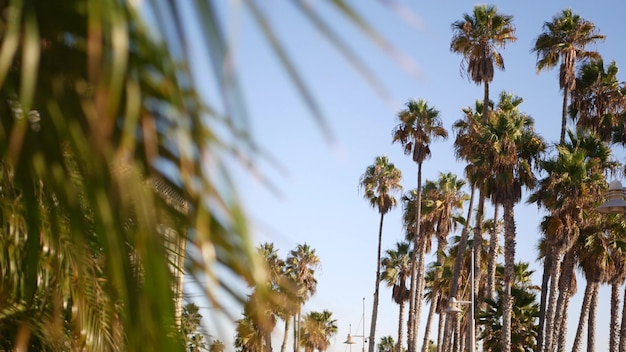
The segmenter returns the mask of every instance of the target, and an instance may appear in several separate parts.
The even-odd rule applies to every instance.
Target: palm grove
[[[513,16],[500,14],[494,6],[479,5],[453,24],[450,51],[462,55],[462,68],[471,82],[484,87],[484,96],[471,107],[462,108],[462,117],[453,124],[455,157],[466,164],[464,177],[442,172],[437,180],[422,180],[422,164],[431,155],[430,144],[448,135],[438,110],[423,99],[407,101],[405,109],[397,113],[397,123],[391,137],[416,164],[417,187],[402,194],[401,173],[387,157],[379,156],[359,180],[366,200],[380,214],[378,258],[371,325],[369,352],[374,351],[379,285],[385,281],[392,289],[392,298],[399,306],[398,333],[395,351],[428,351],[434,339],[438,351],[460,351],[470,349],[468,308],[459,314],[450,309],[451,299],[469,301],[469,269],[474,264],[477,344],[490,351],[565,351],[566,345],[568,304],[576,290],[575,269],[580,269],[587,283],[572,351],[582,350],[585,332],[587,351],[594,351],[598,286],[603,283],[611,286],[610,351],[623,351],[626,347],[626,325],[620,317],[620,289],[624,283],[625,241],[624,220],[621,215],[603,215],[594,210],[605,198],[608,176],[619,170],[620,164],[611,158],[611,147],[625,144],[626,86],[617,80],[616,62],[605,65],[600,53],[593,51],[593,44],[605,38],[592,23],[567,8],[545,23],[534,44],[537,72],[558,68],[563,101],[560,141],[550,147],[535,130],[533,118],[523,112],[523,98],[502,91],[492,100],[489,89],[496,68],[504,70],[504,58],[500,50],[516,40]],[[541,288],[531,285],[528,264],[515,261],[516,231],[514,208],[522,200],[543,210],[545,215],[539,226],[543,236],[538,247],[544,270]],[[397,203],[401,200],[406,238],[380,258],[384,217]],[[423,303],[431,303],[423,339],[417,335]],[[434,250],[436,261],[425,267],[425,257]],[[573,122],[572,129],[567,128],[568,117]],[[436,334],[429,334],[436,323]],[[403,317],[408,305],[408,320]],[[452,236],[456,228],[461,236]],[[405,320],[408,334],[404,338]]]
[[[237,325],[235,348],[244,351],[273,351],[271,335],[280,320],[284,325],[281,350],[325,351],[338,326],[330,311],[302,313],[304,304],[316,291],[315,270],[320,261],[308,244],[299,245],[283,260],[270,242],[254,248],[241,206],[232,196],[232,185],[223,160],[253,153],[257,148],[247,134],[241,99],[234,79],[221,69],[230,65],[216,10],[207,1],[190,2],[194,10],[184,16],[200,16],[214,75],[220,83],[219,97],[231,108],[224,117],[199,96],[191,63],[179,64],[191,55],[182,14],[174,1],[151,6],[156,24],[149,29],[131,2],[78,0],[61,2],[12,1],[0,3],[0,117],[0,271],[0,348],[7,350],[178,350],[203,348],[184,344],[184,335],[197,336],[180,318],[198,320],[197,312],[181,306],[181,288],[172,270],[197,278],[207,299],[220,308],[215,287],[220,287],[244,307]],[[449,136],[437,109],[423,99],[409,100],[390,136],[416,164],[416,188],[400,195],[402,174],[386,156],[377,157],[359,181],[364,196],[380,217],[369,352],[374,350],[380,284],[388,285],[399,308],[397,338],[383,337],[378,349],[459,351],[468,348],[469,319],[466,313],[446,314],[451,298],[468,301],[469,267],[474,264],[477,336],[483,350],[506,351],[517,350],[564,351],[569,302],[577,287],[574,272],[580,268],[587,283],[573,350],[581,350],[586,329],[587,349],[593,351],[598,287],[603,283],[611,286],[610,351],[626,351],[626,313],[620,317],[620,291],[626,278],[624,251],[626,223],[621,215],[600,216],[594,209],[604,198],[608,176],[621,166],[611,158],[611,148],[626,144],[624,85],[617,80],[617,63],[605,63],[592,44],[605,38],[592,23],[567,9],[547,21],[533,44],[538,72],[558,67],[563,101],[560,141],[551,147],[534,131],[532,118],[523,112],[522,98],[502,91],[493,100],[488,89],[497,68],[504,69],[504,56],[498,51],[516,40],[513,16],[500,14],[495,7],[481,5],[452,24],[451,51],[462,55],[462,67],[469,80],[484,87],[484,96],[461,111],[463,117],[453,124],[455,156],[466,165],[464,177],[443,172],[437,180],[422,180],[422,165],[431,155],[430,144]],[[515,261],[515,207],[527,191],[526,201],[545,211],[538,257],[544,262],[541,289],[532,285],[527,263]],[[407,237],[388,250],[381,248],[384,218],[400,203]],[[217,274],[225,269],[251,288],[243,294]],[[427,303],[431,303],[426,323],[418,320]],[[151,29],[168,28],[156,39]],[[436,261],[425,263],[434,247]],[[426,327],[424,336],[416,336],[422,323]],[[244,5],[256,10],[255,2],[246,1]],[[214,340],[213,350],[225,349]],[[293,346],[286,346],[291,333]]]

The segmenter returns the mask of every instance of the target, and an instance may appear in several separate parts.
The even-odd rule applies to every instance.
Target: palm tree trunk
[[[299,323],[301,307],[298,307],[298,309],[293,319],[293,334],[294,340],[293,342],[294,352],[298,352],[299,348]]]
[[[479,195],[478,206],[476,216],[476,222],[474,225],[473,241],[474,263],[475,283],[482,281],[482,268],[481,264],[482,260],[482,253],[484,213],[486,200],[485,189],[484,191],[482,186],[479,190]],[[474,302],[476,307],[476,302],[482,302],[482,298],[479,291],[480,285],[474,284]]]
[[[588,335],[587,352],[595,352],[595,345],[596,317],[598,301],[598,285],[596,284],[593,292],[592,292],[590,313],[589,314]]]
[[[422,163],[418,163],[417,182],[416,217],[415,222],[414,245],[410,292],[410,302],[407,344],[408,352],[415,352],[416,348],[416,344],[417,318],[415,303],[417,299],[418,267],[417,258],[418,260],[419,240],[421,212],[421,200],[422,194],[421,190],[422,172]],[[369,352],[373,352],[373,345],[369,344],[371,349]]]
[[[422,239],[420,242],[420,248],[418,258],[417,288],[415,298],[416,299],[415,304],[415,321],[413,325],[414,333],[414,345],[413,350],[416,351],[418,350],[418,331],[420,324],[421,315],[422,299],[425,285],[425,254],[426,240]]]
[[[547,301],[547,297],[550,279],[550,275],[552,262],[552,256],[554,255],[552,252],[552,246],[547,242],[544,261],[544,265],[542,278],[541,295],[540,302],[539,321],[537,343],[537,347],[538,351],[543,351],[544,345],[544,338],[546,311]]]
[[[373,303],[372,308],[372,315],[370,328],[369,341],[369,352],[374,352],[375,342],[375,336],[379,297],[380,275],[380,270],[382,238],[382,231],[383,227],[384,213],[381,213],[379,226],[378,243],[377,257],[376,274],[376,279],[374,295]]]
[[[285,318],[285,322],[284,335],[283,340],[281,346],[281,352],[286,352],[288,336],[290,324],[290,319],[292,318],[288,316],[286,317]]]
[[[466,249],[469,237],[470,229],[470,220],[475,192],[475,188],[473,184],[471,189],[467,219],[462,230],[461,235],[458,246],[459,254]],[[459,281],[461,271],[461,267],[463,256],[461,255],[457,255],[455,262],[451,284],[449,297],[455,297],[458,291]]]
[[[561,127],[560,140],[560,144],[564,143],[566,127],[567,122],[568,100],[569,90],[567,86],[567,84],[563,89],[563,93],[562,114]]]
[[[570,248],[566,254],[564,260],[563,269],[561,273],[562,277],[560,280],[560,289],[559,300],[557,304],[558,309],[556,313],[556,319],[557,325],[555,329],[555,338],[558,338],[557,343],[557,351],[561,352],[565,351],[565,346],[567,334],[568,309],[571,298],[573,294],[572,281],[575,274],[575,257],[573,248]]]
[[[548,302],[548,307],[546,315],[545,328],[545,342],[540,351],[543,352],[553,352],[552,345],[554,330],[554,326],[553,322],[555,317],[556,306],[558,297],[558,285],[561,267],[560,269],[562,253],[559,250],[552,258],[552,262],[549,266],[552,268],[550,276],[551,279],[550,284],[550,290]]]
[[[421,352],[428,352],[429,345],[429,341],[431,326],[432,321],[434,317],[437,305],[437,303],[439,299],[439,293],[437,292],[433,292],[433,297],[431,300],[431,305],[429,310],[429,314],[427,320],[423,342],[422,348]]]
[[[488,264],[487,280],[486,295],[488,299],[493,299],[495,292],[495,274],[497,265],[498,253],[499,242],[500,240],[498,224],[499,210],[499,206],[495,205],[494,208],[494,212],[493,225],[490,232],[490,242]]]
[[[619,290],[620,284],[617,280],[613,280],[611,287],[611,308],[610,329],[610,333],[609,352],[617,352],[619,348],[619,324],[618,320],[619,318],[619,314],[618,310],[620,305],[620,299]]]
[[[626,287],[624,290],[624,295],[622,311],[622,318],[620,331],[619,344],[619,352],[626,352]]]
[[[587,281],[587,283],[583,300],[580,312],[579,320],[576,334],[572,349],[572,352],[580,352],[582,347],[582,341],[584,329],[589,315],[591,293],[593,289],[594,281]]]
[[[501,346],[503,352],[511,352],[511,329],[512,303],[511,288],[514,277],[515,247],[516,228],[514,218],[514,205],[512,200],[508,199],[504,201],[503,208],[505,235],[504,255],[505,259],[503,297],[503,314]]]
[[[402,344],[403,338],[404,316],[405,304],[403,299],[399,305],[399,310],[398,331],[398,338],[395,349],[396,352],[401,352],[403,351]]]
[[[444,338],[447,336],[444,329],[445,329],[447,323],[446,314],[443,310],[443,309],[444,308],[440,307],[438,323],[437,342],[437,351],[435,352],[444,352]]]

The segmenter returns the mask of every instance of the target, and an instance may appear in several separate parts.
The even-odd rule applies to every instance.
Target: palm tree
[[[461,190],[465,184],[465,180],[459,180],[456,175],[449,173],[440,173],[439,178],[435,181],[426,181],[423,189],[424,197],[422,204],[425,209],[423,219],[424,222],[432,222],[435,234],[437,238],[437,263],[443,263],[446,248],[448,243],[447,238],[457,224],[458,216],[457,211],[462,209],[464,201],[469,197]],[[424,336],[422,348],[422,352],[427,352],[429,344],[430,324],[427,324]],[[434,297],[431,297],[431,312],[434,312],[434,308],[439,299],[439,292],[434,291]],[[435,280],[438,280],[442,274],[440,270],[435,271]]]
[[[626,108],[626,88],[617,79],[618,68],[614,60],[605,69],[603,59],[593,59],[585,63],[579,68],[574,89],[571,94],[571,103],[569,112],[577,127],[593,129],[604,142],[611,142],[615,127],[624,124],[622,115]]]
[[[285,322],[285,334],[281,348],[286,349],[286,338],[288,334],[288,322],[293,314],[293,308],[296,300],[294,297],[294,285],[288,279],[286,272],[286,263],[278,256],[278,252],[273,243],[266,242],[257,247],[258,254],[262,257],[262,261],[268,274],[267,289],[270,294],[269,300],[266,305],[266,312],[262,315],[265,321],[271,326],[275,326],[276,318],[281,317]],[[271,336],[272,330],[265,329],[266,333],[265,338],[265,344],[271,351]]]
[[[442,121],[439,115],[439,111],[429,106],[424,99],[407,101],[406,108],[397,114],[398,122],[392,132],[392,144],[397,142],[402,145],[405,155],[411,155],[414,162],[418,165],[417,178],[416,215],[415,219],[413,261],[412,276],[410,288],[408,337],[408,352],[414,352],[416,348],[416,337],[419,315],[418,306],[421,301],[420,297],[421,293],[418,289],[418,281],[423,281],[424,273],[418,271],[418,263],[417,258],[421,255],[422,248],[419,248],[419,239],[421,215],[421,190],[422,168],[423,162],[431,156],[430,145],[431,141],[437,138],[447,138],[447,131],[442,125]],[[373,352],[374,341],[372,332],[370,336],[369,352]]]
[[[569,95],[576,87],[576,63],[586,59],[599,59],[599,54],[594,51],[587,51],[586,47],[606,38],[598,30],[592,22],[588,21],[573,13],[571,9],[564,9],[550,21],[543,24],[543,32],[537,37],[532,51],[537,53],[537,72],[555,67],[560,61],[559,76],[559,86],[563,93],[562,115],[560,139],[560,143],[565,142],[566,120]]]
[[[611,253],[610,237],[606,235],[599,227],[590,226],[582,230],[574,249],[578,259],[578,263],[581,268],[587,282],[583,299],[576,336],[573,344],[572,351],[577,352],[581,350],[583,331],[587,318],[589,319],[588,338],[588,351],[594,350],[595,340],[595,313],[597,309],[597,296],[600,283],[607,282],[615,274],[616,270]],[[613,330],[611,331],[610,352],[617,352],[617,340]]]
[[[470,198],[470,202],[467,213],[466,221],[463,228],[459,245],[464,249],[467,245],[470,233],[470,219],[475,192],[479,189],[479,195],[478,204],[475,217],[475,225],[473,231],[473,237],[478,242],[482,242],[485,201],[487,196],[485,186],[485,182],[489,176],[491,165],[485,162],[484,157],[487,152],[487,146],[479,140],[479,128],[486,123],[481,112],[484,112],[483,103],[477,100],[475,103],[475,109],[468,107],[462,109],[466,119],[457,120],[454,124],[453,127],[457,134],[454,144],[456,157],[468,163],[465,169],[465,176],[469,180],[471,188]],[[461,269],[461,258],[457,257],[454,268],[450,291],[450,297],[456,297]],[[475,264],[476,280],[481,281],[481,275],[479,270],[482,260],[477,248],[475,248]],[[479,298],[478,290],[474,297]],[[491,109],[493,104],[490,102]]]
[[[16,236],[19,240],[11,258],[17,266],[2,266],[2,280],[3,300],[0,316],[7,317],[6,307],[36,319],[33,309],[41,310],[60,296],[74,303],[56,306],[81,312],[72,319],[62,311],[53,312],[54,325],[40,318],[38,324],[22,324],[7,339],[22,336],[16,349],[26,349],[39,333],[60,336],[70,324],[71,331],[86,334],[77,339],[81,350],[183,350],[176,333],[178,313],[172,300],[172,277],[161,225],[173,228],[181,245],[177,258],[183,258],[185,243],[200,255],[187,259],[187,274],[216,278],[201,289],[213,303],[222,301],[213,288],[222,284],[239,304],[246,299],[231,283],[238,280],[223,280],[215,268],[224,266],[250,286],[266,280],[257,260],[240,203],[236,201],[226,172],[217,182],[213,170],[223,170],[224,159],[237,154],[236,161],[254,154],[256,148],[247,131],[246,115],[237,83],[236,69],[231,69],[230,52],[215,3],[204,1],[154,3],[134,1],[69,0],[59,4],[44,2],[3,2],[0,6],[2,17],[0,83],[3,98],[0,104],[0,165],[12,171],[8,181],[16,187],[13,218],[23,221]],[[218,88],[216,98],[200,99],[201,84],[191,70],[198,62],[192,62],[191,48],[209,53],[209,76]],[[183,212],[156,190],[144,187],[147,179],[160,178],[187,202],[189,213]],[[273,46],[294,82],[300,83],[300,77],[280,46]],[[40,284],[48,272],[41,268],[55,269],[50,284],[71,289],[72,293]],[[251,0],[243,4],[256,13],[255,20],[265,25],[266,17]],[[296,85],[314,113],[318,111],[304,84]],[[356,14],[347,15],[357,27],[369,32]],[[325,24],[318,24],[321,34],[336,38]],[[353,61],[359,58],[339,44],[339,50]],[[346,16],[346,6],[334,3],[334,8]],[[47,212],[61,216],[46,224]],[[123,343],[118,343],[117,327],[125,334]],[[152,25],[149,29],[141,15],[149,14]],[[272,38],[272,26],[264,26],[264,34]],[[127,166],[131,173],[118,173],[120,164]],[[50,259],[48,250],[54,248],[58,257]],[[182,271],[183,260],[177,260],[178,271]],[[187,243],[187,230],[195,236]],[[318,112],[319,126],[326,127]],[[42,349],[55,348],[41,344]]]
[[[338,331],[336,319],[332,319],[332,313],[327,310],[320,312],[309,312],[304,318],[302,325],[301,339],[305,352],[312,352],[315,350],[322,352],[326,350],[330,345],[330,340]]]
[[[392,287],[392,300],[399,305],[398,332],[398,338],[395,352],[402,352],[402,348],[404,321],[404,310],[406,301],[410,299],[410,293],[407,287],[407,280],[410,278],[411,270],[410,258],[411,260],[410,244],[406,242],[398,242],[395,249],[390,249],[386,250],[386,255],[381,261],[383,269],[381,279],[390,287]]]
[[[294,352],[299,351],[300,333],[300,317],[301,307],[311,296],[315,294],[317,287],[317,281],[315,277],[315,271],[319,266],[320,262],[319,258],[311,247],[306,243],[297,245],[296,249],[290,251],[286,261],[286,273],[291,279],[295,286],[296,297],[298,298],[296,312],[293,318],[294,344]]]
[[[550,281],[549,294],[546,305],[547,311],[540,311],[540,338],[538,344],[540,351],[552,351],[557,331],[560,327],[560,316],[556,316],[557,298],[560,290],[564,296],[569,294],[569,285],[563,286],[563,291],[559,289],[559,281],[571,281],[566,277],[561,279],[561,261],[567,252],[571,250],[580,231],[584,224],[583,209],[595,209],[595,205],[602,196],[606,186],[604,171],[613,168],[617,165],[610,161],[610,149],[593,133],[578,130],[576,134],[569,132],[569,142],[556,146],[558,155],[541,161],[540,165],[546,176],[539,181],[537,187],[529,197],[528,203],[535,203],[549,211],[542,224],[548,250],[552,253],[547,264],[551,271],[548,276]]]
[[[503,206],[505,244],[504,248],[505,266],[503,308],[502,351],[510,351],[511,341],[511,321],[512,305],[511,286],[513,282],[515,251],[515,230],[514,205],[521,200],[523,187],[532,188],[536,182],[531,166],[538,161],[540,154],[545,148],[544,141],[534,132],[534,120],[529,116],[518,111],[518,107],[523,100],[508,93],[502,92],[496,111],[480,135],[480,140],[488,145],[486,158],[491,165],[493,174],[488,181],[493,203]]]
[[[388,156],[380,156],[375,159],[374,164],[368,166],[364,174],[360,176],[359,185],[364,192],[364,198],[369,201],[370,205],[378,210],[380,215],[376,267],[376,277],[375,286],[369,342],[369,346],[370,352],[373,351],[378,306],[381,263],[382,232],[384,216],[397,205],[397,200],[394,196],[395,193],[401,191],[402,187],[400,183],[402,175],[400,170],[396,168],[394,164],[389,162]]]
[[[515,265],[514,274],[514,282],[511,291],[516,303],[512,315],[513,334],[511,340],[511,350],[520,351],[534,351],[536,347],[538,327],[536,323],[539,315],[539,309],[536,299],[536,292],[540,288],[531,284],[532,271],[528,270],[529,264],[521,262]],[[478,313],[478,324],[484,328],[479,336],[485,350],[496,351],[502,351],[501,336],[503,308],[504,267],[499,264],[497,271],[498,288],[496,298],[485,298],[486,308]]]
[[[488,117],[489,99],[489,84],[494,78],[494,66],[502,70],[505,68],[503,58],[498,49],[504,48],[507,43],[515,41],[515,28],[513,24],[513,16],[498,13],[496,7],[492,5],[475,5],[472,15],[465,13],[462,20],[455,21],[452,25],[453,35],[450,46],[450,50],[463,56],[462,66],[466,66],[468,76],[475,84],[483,84],[484,88],[483,109],[482,113],[486,121]]]
[[[392,352],[394,351],[394,347],[397,346],[394,342],[393,337],[389,335],[390,336],[384,336],[380,338],[380,343],[379,341],[377,352]]]

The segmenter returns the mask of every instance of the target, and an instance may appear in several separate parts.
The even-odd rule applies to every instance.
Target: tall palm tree
[[[540,155],[545,148],[545,144],[539,135],[534,132],[534,120],[529,116],[520,112],[518,108],[523,100],[503,91],[500,96],[496,111],[486,126],[485,130],[480,133],[481,141],[488,145],[486,158],[491,165],[493,173],[488,182],[493,203],[503,206],[505,243],[504,248],[505,265],[503,307],[502,351],[510,351],[511,341],[511,321],[512,305],[511,286],[513,282],[515,254],[515,239],[516,235],[514,213],[514,205],[521,200],[523,187],[530,188],[534,187],[535,179],[532,169],[533,164],[539,160]]]
[[[571,250],[581,228],[584,224],[583,209],[594,209],[606,188],[605,171],[613,168],[617,165],[610,161],[610,149],[593,133],[579,130],[575,133],[569,132],[569,141],[556,147],[558,154],[552,157],[541,161],[540,165],[546,176],[539,181],[535,190],[529,197],[528,203],[535,203],[549,212],[542,223],[547,246],[552,253],[548,265],[550,269],[549,279],[550,283],[548,300],[546,306],[547,311],[541,311],[540,324],[540,334],[545,337],[539,339],[538,344],[540,351],[552,351],[556,337],[555,330],[559,329],[560,322],[556,314],[557,299],[559,294],[559,284],[561,273],[561,261],[567,252]],[[566,294],[569,286],[565,284]]]
[[[623,114],[626,108],[626,86],[617,79],[618,68],[614,60],[605,68],[603,59],[593,59],[582,64],[578,71],[575,86],[571,94],[571,103],[569,112],[577,127],[589,128],[596,132],[601,139],[608,143],[612,141],[612,136],[617,126],[623,125]]]
[[[286,260],[286,272],[293,282],[295,286],[296,297],[298,298],[296,309],[296,313],[293,318],[294,352],[299,351],[300,333],[300,320],[301,307],[310,297],[316,293],[317,285],[317,281],[315,277],[315,270],[320,266],[320,261],[315,252],[307,243],[302,244],[298,244],[294,250],[291,250]]]
[[[540,288],[533,285],[531,278],[533,271],[529,270],[529,263],[520,262],[515,265],[514,274],[514,282],[512,288],[512,294],[515,298],[516,303],[513,312],[513,334],[511,340],[511,350],[520,351],[534,351],[537,343],[537,326],[536,322],[539,314],[539,309],[536,299],[536,293]],[[485,350],[497,351],[501,351],[501,341],[503,294],[502,290],[504,285],[504,267],[500,264],[497,269],[497,295],[493,298],[489,298],[485,300],[485,309],[478,313],[478,322],[483,328],[479,337],[482,342]]]
[[[571,9],[565,9],[553,17],[551,21],[543,23],[543,31],[536,39],[532,51],[537,53],[537,60],[536,64],[537,72],[553,68],[560,63],[559,74],[559,86],[563,93],[562,116],[561,124],[560,143],[564,143],[566,130],[568,101],[570,93],[575,89],[576,81],[576,63],[586,59],[597,59],[600,55],[594,51],[588,51],[586,47],[606,38],[598,30],[593,23],[582,18],[577,14],[573,13]]]
[[[578,263],[584,275],[587,282],[580,312],[578,327],[572,349],[573,352],[580,352],[582,345],[583,330],[587,319],[589,324],[588,333],[588,351],[594,350],[595,341],[595,313],[597,309],[597,295],[600,284],[608,281],[615,273],[616,267],[612,260],[610,239],[600,227],[590,226],[582,230],[574,249],[578,259]],[[616,352],[617,344],[617,340],[614,335],[614,331],[611,331],[610,352]]]
[[[384,216],[398,204],[394,194],[401,191],[402,187],[400,183],[402,176],[401,171],[395,167],[386,156],[377,156],[373,164],[367,167],[365,173],[360,176],[359,185],[364,192],[364,197],[370,204],[373,208],[377,209],[380,215],[376,267],[376,276],[369,341],[369,351],[373,351],[379,299],[379,291],[381,272],[381,257],[382,235]]]
[[[305,352],[312,352],[315,350],[322,352],[326,350],[330,345],[330,339],[335,336],[338,330],[337,325],[337,320],[332,318],[332,313],[327,310],[320,312],[310,312],[305,316],[303,321],[301,339]]]
[[[424,197],[422,203],[424,208],[426,208],[424,219],[425,222],[429,220],[433,223],[434,233],[437,238],[437,263],[443,263],[445,252],[448,243],[447,238],[453,230],[457,224],[458,216],[457,212],[463,208],[463,203],[467,200],[468,196],[462,190],[466,182],[457,178],[457,176],[451,173],[440,173],[439,178],[435,181],[426,181],[423,189]],[[428,323],[423,340],[422,351],[426,352],[429,345],[429,335],[430,331]],[[433,292],[434,296],[430,304],[433,305],[439,301],[439,292]],[[441,271],[437,270],[435,274],[435,281],[441,277]],[[431,311],[433,311],[433,307],[431,305]]]
[[[484,162],[483,157],[487,152],[486,145],[479,140],[478,129],[487,122],[483,117],[484,108],[482,102],[477,100],[475,103],[475,109],[468,107],[462,108],[465,118],[456,121],[453,125],[456,135],[454,145],[456,158],[468,162],[465,168],[465,175],[469,182],[471,187],[470,200],[470,205],[467,212],[467,220],[461,233],[460,246],[466,247],[469,239],[471,223],[470,216],[474,209],[472,208],[475,191],[479,190],[479,196],[475,219],[475,225],[473,231],[474,238],[480,243],[482,240],[482,236],[486,195],[485,182],[488,178],[490,165]],[[461,269],[461,259],[457,257],[453,273],[454,277],[451,283],[450,293],[451,297],[456,297],[459,281],[459,277]],[[477,281],[480,281],[480,273],[478,269],[481,265],[482,260],[479,252],[475,249],[475,269],[477,277]],[[490,101],[490,110],[493,104]]]
[[[498,13],[496,7],[492,5],[475,5],[472,15],[465,13],[462,19],[452,23],[453,35],[450,46],[450,50],[463,56],[462,66],[466,66],[468,76],[475,84],[483,84],[484,88],[483,109],[483,116],[486,121],[488,117],[489,99],[489,85],[494,76],[494,66],[502,70],[505,68],[503,57],[498,50],[505,47],[508,42],[512,42],[516,40],[513,16]]]
[[[418,165],[417,178],[416,217],[415,216],[413,263],[410,291],[408,335],[408,352],[415,352],[417,340],[416,336],[419,316],[418,305],[421,301],[418,289],[418,281],[423,281],[424,273],[418,272],[418,264],[416,258],[420,255],[419,240],[421,213],[421,190],[422,168],[423,162],[431,156],[430,145],[431,141],[438,138],[447,138],[447,131],[443,126],[438,110],[429,106],[425,100],[411,100],[406,103],[406,108],[397,114],[398,123],[392,131],[392,143],[401,143],[405,155],[411,155],[413,161]],[[369,352],[373,352],[374,343],[372,339],[374,334],[370,334]]]
[[[410,293],[407,287],[407,280],[410,279],[411,269],[411,261],[410,244],[406,242],[398,242],[395,249],[390,249],[386,250],[386,256],[380,261],[383,268],[381,279],[390,287],[392,287],[392,300],[399,305],[398,332],[398,340],[395,348],[395,352],[400,352],[404,349],[402,348],[404,321],[404,313],[405,303],[410,299]]]

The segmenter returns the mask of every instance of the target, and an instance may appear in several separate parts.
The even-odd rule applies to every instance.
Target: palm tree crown
[[[565,9],[559,14],[553,17],[552,21],[543,23],[543,31],[536,39],[533,50],[538,55],[536,64],[537,72],[555,67],[560,61],[559,80],[559,86],[563,91],[562,124],[561,128],[560,143],[564,142],[565,136],[568,94],[576,87],[575,75],[576,62],[584,59],[599,58],[599,54],[594,51],[586,51],[587,46],[605,38],[605,36],[600,34],[594,24],[573,13],[571,9]]]
[[[494,65],[500,69],[504,69],[504,61],[498,49],[504,48],[507,42],[516,40],[513,16],[499,14],[495,6],[491,5],[476,5],[472,14],[463,14],[463,19],[452,23],[453,37],[450,46],[450,51],[463,54],[463,65],[467,65],[467,72],[471,80],[477,84],[492,82],[494,75]]]

